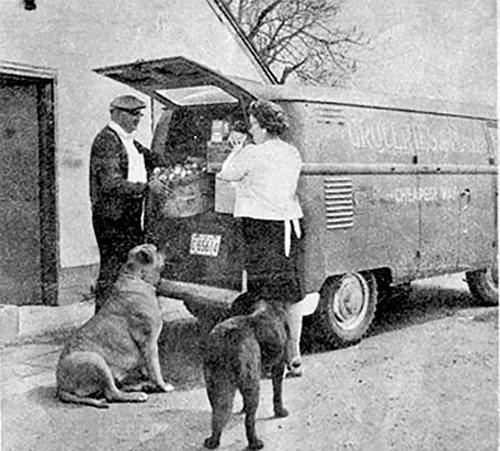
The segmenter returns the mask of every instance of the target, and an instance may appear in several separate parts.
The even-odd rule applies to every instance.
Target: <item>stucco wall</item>
[[[88,167],[90,148],[93,137],[109,121],[108,104],[115,96],[124,93],[132,93],[132,89],[93,73],[92,68],[131,62],[140,58],[147,59],[184,55],[210,67],[230,74],[259,80],[259,75],[237,44],[228,30],[217,18],[205,0],[94,0],[78,1],[56,0],[36,0],[36,11],[25,11],[21,0],[1,0],[0,5],[0,60],[55,69],[57,73],[56,100],[56,144],[58,163],[58,188],[60,243],[60,259],[62,268],[98,263],[98,252],[91,225],[88,192]],[[150,143],[150,120],[146,115],[140,125],[139,138],[145,145]]]

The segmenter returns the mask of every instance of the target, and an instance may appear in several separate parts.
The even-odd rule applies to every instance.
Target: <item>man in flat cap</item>
[[[90,195],[92,207],[92,222],[100,254],[100,269],[95,291],[96,299],[96,311],[101,307],[109,294],[130,249],[144,242],[143,223],[143,214],[145,199],[149,190],[162,190],[168,194],[168,188],[157,181],[147,182],[155,166],[165,166],[161,156],[151,151],[135,140],[135,134],[146,104],[132,95],[122,95],[110,103],[110,122],[98,134],[92,143],[90,163]]]

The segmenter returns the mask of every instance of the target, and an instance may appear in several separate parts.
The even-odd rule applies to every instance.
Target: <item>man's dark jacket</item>
[[[140,216],[144,197],[147,191],[147,184],[138,182],[131,182],[127,180],[129,167],[127,152],[123,143],[117,133],[107,125],[99,133],[94,140],[91,150],[90,167],[90,194],[93,215],[116,220],[120,219]],[[145,166],[149,179],[154,168],[158,166],[164,166],[164,162],[161,156],[153,152],[136,141],[134,141],[135,146],[144,157]]]

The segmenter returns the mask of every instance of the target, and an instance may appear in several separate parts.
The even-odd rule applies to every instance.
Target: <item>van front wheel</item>
[[[371,273],[360,274],[356,273],[348,273],[341,276],[334,277],[322,291],[318,313],[322,331],[324,336],[331,344],[343,346],[353,344],[359,341],[368,330],[375,315],[377,299],[377,284],[375,276]]]
[[[498,279],[498,263],[489,268],[466,273],[466,279],[470,292],[474,296],[484,305],[491,306],[495,306],[499,304]]]

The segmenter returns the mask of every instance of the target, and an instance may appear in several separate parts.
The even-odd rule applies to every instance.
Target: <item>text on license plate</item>
[[[196,233],[191,235],[190,254],[217,257],[219,251],[221,239],[221,235],[200,234],[196,234]]]

